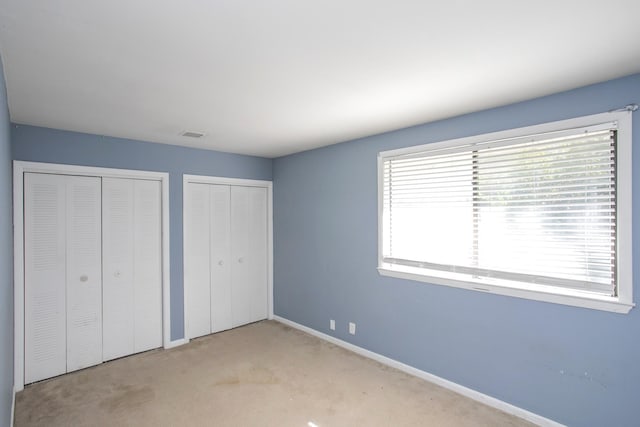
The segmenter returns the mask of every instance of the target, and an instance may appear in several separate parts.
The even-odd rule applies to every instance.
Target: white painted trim
[[[557,422],[477,391],[445,379],[435,375],[355,345],[323,333],[313,329],[276,315],[274,320],[291,327],[302,331],[348,350],[360,355],[424,380],[428,381],[437,385],[484,404],[520,418],[544,427],[564,427],[564,425]]]
[[[268,198],[267,202],[268,204],[267,208],[268,234],[268,256],[267,260],[268,276],[268,319],[273,319],[274,315],[273,285],[274,279],[273,264],[274,266],[273,241],[273,191],[272,184],[270,181],[267,188]]]
[[[460,145],[519,138],[527,135],[540,134],[561,131],[586,127],[618,121],[625,116],[630,117],[631,111],[614,111],[551,122],[494,132],[436,142],[390,150],[380,152],[378,156],[387,157],[405,155]]]
[[[270,188],[272,185],[272,181],[234,178],[198,175],[183,174],[183,183],[197,183],[212,184],[225,185],[248,186]]]
[[[617,229],[618,239],[616,240],[618,261],[618,292],[620,301],[633,302],[633,262],[632,249],[633,235],[632,230],[633,218],[632,199],[633,171],[632,148],[633,144],[632,137],[632,111],[618,113],[617,167]]]
[[[14,161],[13,192],[13,220],[14,224],[13,228],[14,236],[14,391],[21,391],[24,386],[24,241],[23,190],[24,180],[23,182],[24,167]]]
[[[13,427],[14,426],[15,414],[15,408],[16,394],[17,392],[15,386],[13,388],[12,399],[10,417],[10,422],[9,426]]]
[[[620,302],[617,298],[598,295],[586,296],[570,289],[553,289],[547,286],[539,285],[537,290],[520,288],[518,282],[512,286],[501,286],[489,283],[473,283],[462,280],[412,273],[408,271],[402,271],[402,266],[378,267],[378,271],[381,276],[392,277],[423,282],[437,285],[441,285],[507,296],[579,307],[626,314],[636,305]]]
[[[186,256],[187,258],[185,241],[187,236],[186,223],[187,189],[188,180],[187,175],[183,175],[182,198],[182,241],[183,263],[182,273],[183,293],[183,339],[188,339],[189,324],[188,317],[188,290],[185,284],[185,278]]]
[[[379,152],[377,162],[378,220],[378,271],[380,275],[507,296],[626,314],[635,306],[633,299],[632,215],[632,111],[613,111],[603,113],[518,128],[414,146]],[[544,285],[533,285],[529,288],[523,287],[523,283],[504,281],[491,282],[490,279],[474,281],[434,275],[420,269],[385,263],[383,259],[383,163],[386,158],[407,155],[440,149],[494,141],[502,142],[537,134],[542,134],[604,125],[609,126],[616,125],[618,130],[617,153],[617,219],[617,277],[618,295],[614,297]]]
[[[14,172],[16,168],[22,169],[23,172],[76,175],[85,175],[102,177],[123,178],[144,179],[161,181],[168,180],[169,175],[165,172],[160,172],[99,167],[70,165],[49,163],[31,162],[14,160]]]
[[[273,257],[273,181],[234,178],[184,174],[183,175],[183,265],[185,264],[186,250],[185,239],[187,235],[186,230],[186,204],[187,187],[189,183],[195,183],[238,186],[247,186],[267,188],[267,214],[268,228],[267,233],[268,237],[267,248],[267,277],[268,293],[267,297],[268,307],[267,318],[272,320],[274,315],[273,300]],[[183,291],[184,305],[184,334],[187,338],[188,324],[188,315],[187,296],[188,290],[185,286]]]
[[[169,187],[170,185],[168,172],[162,182],[162,249],[163,271],[163,286],[162,290],[163,312],[163,347],[167,348],[171,341],[171,313],[170,286],[170,223],[169,214],[170,208]]]
[[[163,308],[163,348],[170,344],[170,282],[169,235],[169,174],[165,172],[158,172],[57,164],[19,161],[15,160],[13,164],[13,205],[14,235],[14,385],[16,392],[24,389],[24,251],[23,238],[24,234],[23,205],[24,198],[23,177],[25,172],[91,176],[155,180],[161,182],[162,192],[162,251],[163,275],[162,282]]]
[[[191,341],[187,338],[183,338],[172,341],[171,341],[166,345],[164,347],[165,351],[166,350],[184,345],[189,343]]]

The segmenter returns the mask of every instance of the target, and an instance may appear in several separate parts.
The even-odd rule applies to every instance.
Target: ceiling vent
[[[181,135],[185,137],[196,138],[200,138],[204,136],[206,134],[202,132],[192,131],[186,131],[181,134]]]

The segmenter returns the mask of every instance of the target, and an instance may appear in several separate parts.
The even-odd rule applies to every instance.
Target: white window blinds
[[[560,287],[608,296],[616,296],[616,122],[601,125],[510,139],[444,147],[382,158],[382,262],[388,266],[398,265],[416,268],[434,275],[472,281],[493,280]]]

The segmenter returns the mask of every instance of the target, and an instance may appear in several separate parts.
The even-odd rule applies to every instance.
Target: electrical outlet
[[[352,322],[349,322],[349,332],[351,335],[355,335],[356,331],[356,324]]]
[[[335,325],[335,321],[334,319],[330,319],[330,328],[331,330],[335,330],[336,326]]]

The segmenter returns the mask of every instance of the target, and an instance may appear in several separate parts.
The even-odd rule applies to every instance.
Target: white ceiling
[[[12,122],[268,157],[275,157],[360,137],[528,99],[640,71],[640,0],[541,0],[524,2],[509,0],[327,0],[319,1],[289,0],[121,0],[99,1],[75,0],[2,0],[0,7],[0,50],[4,63]],[[179,135],[185,130],[206,132],[206,136],[196,140]]]

